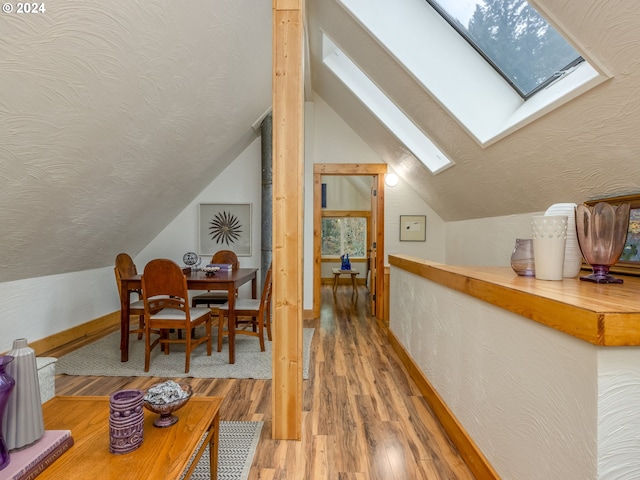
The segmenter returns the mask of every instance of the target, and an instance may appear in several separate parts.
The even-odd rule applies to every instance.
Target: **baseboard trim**
[[[387,330],[387,335],[390,342],[404,366],[438,419],[451,440],[458,449],[465,462],[477,480],[500,480],[499,476],[475,443],[467,433],[440,396],[391,330]]]
[[[114,330],[120,328],[120,310],[114,312],[69,329],[39,340],[29,343],[29,346],[35,350],[36,355],[40,355],[62,346],[68,343],[109,329]]]

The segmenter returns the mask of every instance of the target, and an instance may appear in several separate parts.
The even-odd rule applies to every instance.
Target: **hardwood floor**
[[[311,350],[310,378],[304,382],[304,399],[302,441],[281,441],[271,439],[271,381],[238,379],[185,379],[191,384],[196,395],[224,396],[226,400],[221,409],[221,420],[264,421],[264,425],[249,479],[271,479],[310,480],[321,479],[354,480],[474,479],[472,475],[432,414],[428,405],[408,376],[386,338],[385,332],[369,314],[369,296],[365,287],[360,285],[358,298],[352,296],[351,286],[339,286],[335,297],[330,286],[323,286],[321,318],[305,321],[305,326],[316,328]],[[138,377],[81,377],[60,375],[56,377],[56,394],[61,395],[108,395],[122,388],[146,388],[165,379]],[[75,346],[68,346],[46,354],[54,356],[63,354]]]

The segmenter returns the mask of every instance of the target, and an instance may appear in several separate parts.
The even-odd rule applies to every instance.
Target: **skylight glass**
[[[327,36],[323,33],[323,62],[361,101],[433,174],[438,173],[454,163],[390,100],[381,89],[371,81],[362,70],[337,47]]]
[[[577,51],[525,0],[426,0],[502,75],[523,98],[527,98],[562,76],[568,70],[583,61]]]

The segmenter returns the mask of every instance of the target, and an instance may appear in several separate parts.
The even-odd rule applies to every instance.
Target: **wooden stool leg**
[[[337,289],[338,281],[340,274],[334,274],[334,283],[333,292],[335,293]]]

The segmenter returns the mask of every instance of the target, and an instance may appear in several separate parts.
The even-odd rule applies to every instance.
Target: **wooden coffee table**
[[[152,423],[158,415],[144,409],[144,438],[140,448],[127,454],[117,455],[109,452],[109,397],[62,396],[53,398],[43,405],[45,428],[71,430],[75,444],[38,476],[38,480],[51,479],[89,479],[94,478],[117,479],[179,479],[186,468],[190,458],[196,451],[196,456],[185,479],[189,478],[208,443],[210,447],[211,479],[217,479],[219,412],[222,397],[192,397],[185,406],[174,413],[180,420],[169,428],[155,428]],[[199,447],[200,440],[206,433],[206,438]]]

